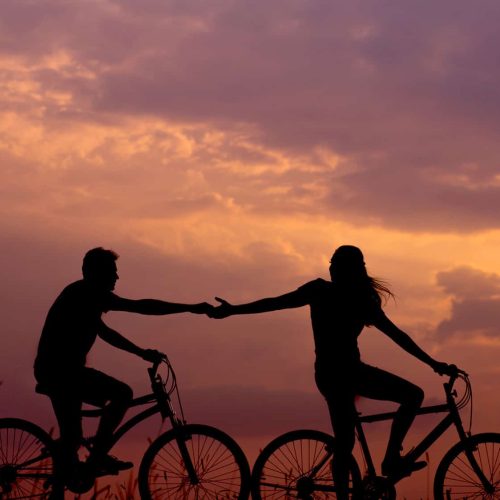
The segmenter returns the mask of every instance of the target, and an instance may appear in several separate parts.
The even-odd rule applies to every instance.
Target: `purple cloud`
[[[47,105],[43,113],[47,120],[121,123],[125,118],[149,116],[184,124],[199,124],[231,131],[245,123],[255,143],[299,156],[308,165],[322,166],[314,150],[319,146],[343,157],[342,169],[323,168],[308,176],[297,165],[278,175],[260,174],[261,184],[284,183],[289,189],[286,195],[256,199],[248,205],[284,211],[303,210],[361,224],[378,224],[419,231],[473,231],[498,227],[500,189],[495,179],[500,159],[497,144],[500,104],[498,53],[500,11],[495,3],[483,1],[480,8],[465,1],[415,2],[404,7],[389,2],[370,6],[362,2],[288,2],[285,10],[281,2],[165,2],[161,0],[76,3],[47,0],[39,3],[6,1],[2,4],[5,38],[2,55],[24,61],[27,75],[37,83],[41,95],[49,96],[54,92],[68,92],[73,100],[66,106]],[[248,191],[240,188],[240,179],[229,171],[217,187],[225,194],[236,194],[236,203],[247,202]],[[324,186],[328,194],[315,197],[315,204],[303,204],[299,194],[312,179]],[[3,76],[16,82],[20,74],[8,68]],[[65,54],[67,62],[47,62],[59,53]],[[215,161],[202,156],[200,162]],[[4,106],[18,106],[9,100]]]
[[[437,282],[452,298],[450,317],[439,324],[437,330],[438,334],[444,338],[459,335],[469,336],[479,334],[494,338],[498,337],[498,326],[500,319],[500,276],[493,273],[486,273],[467,267],[460,267],[450,271],[438,273]]]

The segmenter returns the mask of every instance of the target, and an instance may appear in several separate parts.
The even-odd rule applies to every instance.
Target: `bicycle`
[[[408,452],[405,458],[412,464],[450,427],[455,425],[460,439],[444,456],[437,468],[434,480],[434,500],[443,500],[481,498],[488,499],[500,499],[500,433],[483,433],[471,436],[472,416],[472,403],[471,407],[469,432],[465,431],[459,412],[473,400],[471,386],[467,373],[457,370],[444,385],[446,403],[420,408],[418,415],[446,412],[446,416],[429,433],[421,442]],[[264,448],[256,460],[252,473],[252,495],[255,500],[270,498],[295,498],[304,500],[336,498],[332,467],[332,459],[335,449],[335,439],[328,434],[315,430],[296,430],[277,437]],[[393,419],[395,412],[363,416],[359,413],[356,425],[356,435],[366,467],[366,472],[363,478],[355,458],[351,455],[349,487],[351,499],[374,499],[392,500],[396,498],[395,484],[409,474],[385,477],[377,476],[362,424]],[[459,398],[453,384],[459,379],[465,383],[464,393]]]
[[[152,393],[133,399],[129,407],[148,405],[146,409],[128,419],[113,434],[113,446],[131,429],[144,420],[159,413],[163,421],[168,418],[171,424],[171,429],[163,433],[149,445],[140,464],[138,476],[139,493],[143,500],[166,499],[247,499],[250,488],[250,468],[243,452],[237,443],[228,435],[216,428],[201,424],[186,424],[174,371],[166,355],[162,360],[148,368]],[[0,422],[0,499],[38,498],[43,499],[63,499],[65,488],[76,493],[84,493],[93,487],[96,477],[95,471],[84,467],[77,475],[77,480],[67,484],[61,478],[61,466],[57,451],[58,442],[40,427],[28,421],[14,418],[2,418]],[[85,417],[98,417],[103,409],[84,409],[81,414]],[[92,438],[85,438],[82,444],[89,452],[92,447]],[[171,398],[174,393],[179,407],[180,417],[175,412]],[[162,377],[157,371],[163,363],[166,367],[166,376]],[[37,387],[37,392],[45,393],[44,388]]]

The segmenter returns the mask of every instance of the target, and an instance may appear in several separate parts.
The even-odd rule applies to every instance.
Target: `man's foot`
[[[129,469],[133,467],[133,463],[128,461],[122,461],[111,455],[90,455],[86,463],[95,470],[97,475],[116,474],[121,471]]]
[[[412,473],[422,469],[427,466],[427,461],[418,461],[414,462],[409,460],[404,457],[399,457],[392,459],[385,459],[382,463],[382,475],[387,477],[392,476],[402,476],[402,477],[411,475]]]

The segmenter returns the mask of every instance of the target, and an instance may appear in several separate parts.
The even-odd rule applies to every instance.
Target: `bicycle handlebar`
[[[147,369],[151,380],[155,380],[159,366],[163,363],[167,364],[170,370],[172,370],[171,364],[170,363],[166,354],[163,354],[160,359],[156,360],[158,361],[153,362],[152,366]]]
[[[457,379],[460,378],[468,379],[468,373],[463,370],[459,369],[457,366],[452,364],[453,365],[449,365],[453,372],[449,376],[449,381],[444,384],[448,386],[451,388],[454,384]]]
[[[166,414],[172,417],[177,418],[170,402],[170,396],[174,393],[180,410],[181,417],[179,422],[185,422],[184,413],[180,396],[177,384],[176,375],[172,366],[166,354],[161,353],[161,357],[152,363],[152,366],[147,369],[151,382],[153,393],[157,394],[157,391],[161,391],[162,394],[165,394],[167,399],[169,408],[170,408]],[[166,373],[164,378],[158,372],[159,367],[164,362],[166,366]],[[160,397],[163,401],[163,396]]]
[[[456,366],[452,365],[455,369],[455,372],[450,375],[448,381],[443,384],[447,398],[448,402],[457,398],[457,392],[452,389],[458,378],[464,381],[465,387],[464,393],[460,396],[456,402],[454,403],[459,410],[464,407],[472,400],[472,389],[468,374],[464,371],[457,368]]]

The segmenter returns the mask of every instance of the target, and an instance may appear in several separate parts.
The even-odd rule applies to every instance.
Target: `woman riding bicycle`
[[[354,445],[356,412],[355,397],[359,395],[373,399],[393,401],[400,405],[393,422],[382,469],[384,475],[413,472],[425,466],[426,462],[406,463],[400,454],[403,440],[424,398],[424,394],[421,388],[395,375],[361,362],[357,339],[365,326],[375,326],[406,351],[430,366],[439,374],[451,373],[455,368],[448,364],[436,361],[416,345],[410,337],[389,320],[382,310],[382,299],[393,295],[384,283],[368,275],[361,250],[355,246],[345,245],[338,248],[331,258],[330,271],[331,281],[316,279],[287,294],[238,305],[231,305],[227,301],[217,298],[221,305],[209,312],[209,316],[217,319],[237,314],[251,314],[310,305],[316,357],[315,377],[318,388],[327,401],[336,442],[336,450],[333,467],[338,499],[348,499],[348,462]]]

